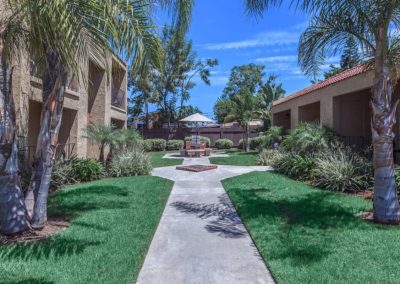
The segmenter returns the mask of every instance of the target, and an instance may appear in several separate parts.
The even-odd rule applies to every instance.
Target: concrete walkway
[[[265,171],[271,168],[254,166],[248,167],[218,165],[219,169],[197,173],[178,171],[173,167],[155,168],[152,174],[175,181],[172,191],[142,268],[139,275],[137,283],[143,284],[218,283],[230,284],[237,283],[275,283],[223,188],[221,180],[238,175],[255,171]],[[208,157],[200,158],[184,158],[185,165],[210,163]]]

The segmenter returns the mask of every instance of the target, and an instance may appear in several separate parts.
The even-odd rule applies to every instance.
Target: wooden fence
[[[227,128],[211,127],[201,127],[200,130],[200,135],[204,136],[209,138],[211,142],[211,146],[215,146],[215,142],[219,139],[229,139],[233,141],[235,147],[239,146],[239,142],[243,137],[244,132],[242,127],[237,127]],[[195,135],[197,132],[197,128],[178,128],[170,129],[158,128],[154,128],[149,130],[145,129],[140,129],[139,131],[145,139],[150,139],[159,138],[168,140],[175,139],[183,140],[187,136]],[[250,137],[256,137],[257,133],[252,131]]]

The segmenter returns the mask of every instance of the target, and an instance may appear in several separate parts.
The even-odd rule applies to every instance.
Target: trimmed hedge
[[[215,147],[218,149],[229,149],[233,147],[233,141],[232,141],[229,139],[218,139],[215,143]]]
[[[164,139],[147,139],[143,141],[143,146],[144,150],[148,152],[151,151],[163,151],[166,149],[167,145],[167,141]]]
[[[249,138],[249,145],[251,150],[253,150],[260,149],[265,143],[265,137],[263,136],[259,136],[257,137]],[[238,149],[243,149],[243,139],[240,139],[239,142]]]
[[[182,140],[169,140],[167,143],[167,150],[180,150],[184,148],[184,141]]]

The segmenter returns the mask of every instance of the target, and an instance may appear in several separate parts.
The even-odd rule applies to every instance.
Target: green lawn
[[[34,243],[13,245],[0,247],[0,283],[134,283],[136,279],[168,198],[173,182],[156,177],[148,176],[115,179],[103,180],[75,186],[61,190],[52,195],[49,201],[49,210],[51,215],[66,215],[71,221],[71,226],[66,231],[59,233],[48,239]]]
[[[253,173],[225,180],[223,183],[227,191],[278,283],[400,283],[400,270],[398,265],[400,258],[400,228],[391,226],[383,226],[369,223],[358,218],[357,213],[372,209],[371,202],[360,198],[316,189],[278,174],[270,173]]]
[[[165,154],[170,153],[176,153],[180,151],[161,151],[159,152],[150,152],[148,153],[150,157],[152,166],[153,168],[170,166],[179,165],[181,165],[183,161],[183,159],[164,159],[162,158]]]
[[[257,165],[257,152],[253,151],[247,153],[239,150],[230,150],[232,151],[227,151],[228,156],[230,157],[215,157],[209,159],[212,164],[227,165],[249,166]]]

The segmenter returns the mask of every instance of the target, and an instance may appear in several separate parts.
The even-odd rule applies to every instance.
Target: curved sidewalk
[[[152,174],[175,181],[172,191],[142,268],[139,275],[137,283],[146,284],[213,283],[274,283],[274,281],[223,188],[221,180],[253,171],[262,171],[269,170],[269,167],[252,166],[248,167],[218,165],[219,169],[196,173],[177,170],[173,167],[155,168]],[[184,164],[210,164],[208,157],[200,158],[185,158]]]

